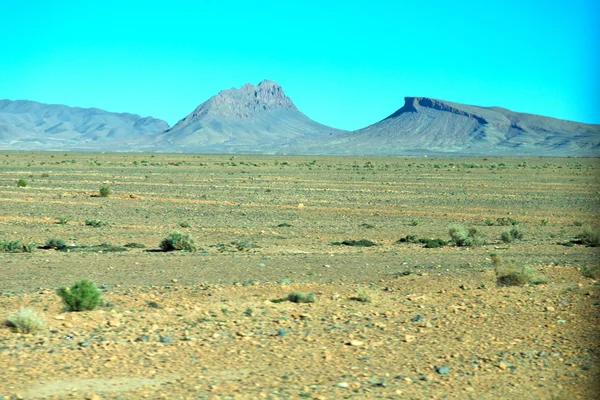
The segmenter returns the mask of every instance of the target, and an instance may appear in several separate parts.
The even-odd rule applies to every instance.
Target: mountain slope
[[[159,148],[181,149],[187,151],[237,151],[264,152],[275,151],[293,144],[300,144],[300,141],[340,135],[343,131],[320,124],[310,119],[296,108],[293,102],[285,94],[282,88],[276,82],[265,80],[256,85],[247,84],[239,89],[224,90],[200,105],[191,113],[158,138],[155,145]]]
[[[404,106],[380,122],[327,142],[314,142],[306,145],[305,153],[325,152],[329,154],[397,154],[416,152],[491,154],[572,155],[598,155],[600,151],[600,125],[585,124],[529,114],[519,113],[497,107],[478,107],[421,97],[406,97]]]
[[[21,101],[0,100],[0,144],[11,149],[54,149],[61,150],[74,148],[105,149],[113,149],[116,143],[124,144],[131,140],[145,137],[168,129],[168,124],[164,121],[149,117],[144,118],[137,115],[125,113],[113,113],[94,108],[82,108],[45,104],[32,101]]]

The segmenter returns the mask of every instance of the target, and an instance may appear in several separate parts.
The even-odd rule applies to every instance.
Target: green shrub
[[[19,311],[13,313],[8,316],[7,320],[7,324],[12,327],[17,332],[26,334],[39,332],[45,324],[45,321],[42,315],[38,314],[35,310],[28,308],[20,308]]]
[[[178,223],[178,226],[182,228],[189,228],[192,226],[187,222],[186,221]]]
[[[410,223],[411,226],[418,226],[420,223],[421,222],[420,219],[417,218],[413,218]]]
[[[64,286],[57,290],[57,294],[62,298],[63,306],[66,311],[79,311],[94,310],[101,302],[101,293],[94,282],[87,280],[80,280],[68,288]]]
[[[44,248],[49,249],[64,250],[67,246],[66,241],[62,239],[58,238],[51,238],[46,241]]]
[[[175,230],[171,232],[171,233],[167,238],[163,239],[160,245],[161,250],[165,251],[170,251],[183,250],[187,251],[192,252],[197,250],[196,244],[190,234],[180,232]]]
[[[506,261],[496,254],[491,254],[491,259],[496,273],[497,283],[498,286],[514,286],[535,285],[545,283],[547,282],[547,277],[537,272],[534,268],[527,266],[519,266],[513,261]]]
[[[546,226],[548,224],[549,220],[546,218],[545,218],[541,220],[541,224],[542,226]]]
[[[99,193],[100,197],[107,197],[111,194],[111,190],[106,186],[101,186],[99,190]]]
[[[0,240],[0,253],[29,253],[35,251],[36,244],[32,243],[25,243],[19,240],[15,240],[9,241]]]
[[[59,224],[63,225],[68,223],[68,222],[72,220],[72,218],[68,216],[60,216],[56,217],[56,223]]]
[[[477,228],[470,228],[468,232],[463,226],[458,224],[454,224],[449,226],[449,234],[453,243],[458,246],[479,246],[485,244],[485,240],[482,236],[477,230]]]
[[[583,221],[577,220],[576,219],[573,223],[574,226],[580,227],[584,225]]]
[[[495,225],[495,221],[494,220],[490,218],[486,218],[485,220],[485,224],[488,226],[492,226]]]
[[[97,227],[101,227],[105,225],[106,224],[102,221],[97,219],[86,219],[85,221],[85,225],[88,226]]]
[[[524,235],[522,230],[520,227],[516,226],[508,230],[509,229],[505,230],[501,233],[501,240],[506,243],[510,243],[514,241],[515,240],[519,240],[523,239]]]
[[[584,266],[581,271],[583,276],[596,280],[600,280],[600,265],[595,265],[593,266]]]
[[[357,291],[357,295],[350,298],[352,300],[353,300],[365,303],[371,303],[373,302],[375,298],[374,294],[370,291],[366,289],[362,288],[364,289],[358,289]]]
[[[503,226],[520,225],[520,221],[519,220],[508,217],[503,217],[501,218],[497,218],[496,220],[498,224],[498,225]]]
[[[341,242],[333,242],[332,245],[341,245],[359,247],[368,247],[377,246],[377,244],[369,240],[365,239],[360,239],[362,240],[345,240]]]
[[[314,293],[310,293],[304,294],[298,291],[295,291],[287,295],[287,300],[291,302],[298,303],[312,303],[316,302],[316,297]]]
[[[28,186],[28,181],[27,181],[24,179],[19,179],[17,182],[17,186],[20,187],[24,187]]]
[[[600,247],[600,230],[595,230],[590,227],[584,227],[582,233],[577,236],[576,240],[581,244],[591,247]]]
[[[147,247],[143,244],[134,242],[130,242],[130,243],[125,244],[124,247],[129,248],[138,248],[142,249]]]
[[[420,239],[420,242],[425,244],[424,248],[439,248],[444,246],[447,245],[447,242],[439,238],[435,238],[437,239]]]

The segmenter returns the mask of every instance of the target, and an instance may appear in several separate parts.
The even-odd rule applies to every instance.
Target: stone
[[[349,386],[350,385],[346,382],[338,382],[336,385],[337,387],[342,388],[348,388]]]
[[[346,344],[357,347],[362,346],[365,344],[361,341],[357,340],[352,340]]]
[[[446,375],[449,374],[450,370],[450,368],[446,366],[436,366],[435,368],[436,372],[442,375]]]

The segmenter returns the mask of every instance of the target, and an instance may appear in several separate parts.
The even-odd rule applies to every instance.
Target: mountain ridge
[[[164,120],[127,113],[113,113],[96,108],[84,108],[40,103],[26,100],[0,100],[0,149],[37,149],[119,151],[137,151],[287,154],[394,155],[420,153],[462,154],[569,155],[600,155],[600,125],[588,124],[532,114],[515,112],[501,107],[482,107],[426,97],[411,96],[405,97],[403,106],[383,119],[362,129],[349,132],[326,126],[310,119],[299,110],[277,82],[263,79],[258,85],[246,84],[241,87],[223,90],[202,103],[171,127]]]

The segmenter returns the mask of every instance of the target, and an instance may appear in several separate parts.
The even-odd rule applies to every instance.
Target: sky
[[[221,90],[269,79],[278,82],[302,112],[321,123],[342,129],[356,130],[381,120],[404,105],[404,96],[425,96],[473,105],[506,107],[513,110],[590,123],[600,123],[600,2],[594,0],[414,1],[326,1],[253,1],[249,0],[189,1],[0,0],[3,41],[0,53],[0,99],[25,100],[134,113],[166,120],[171,126]]]

